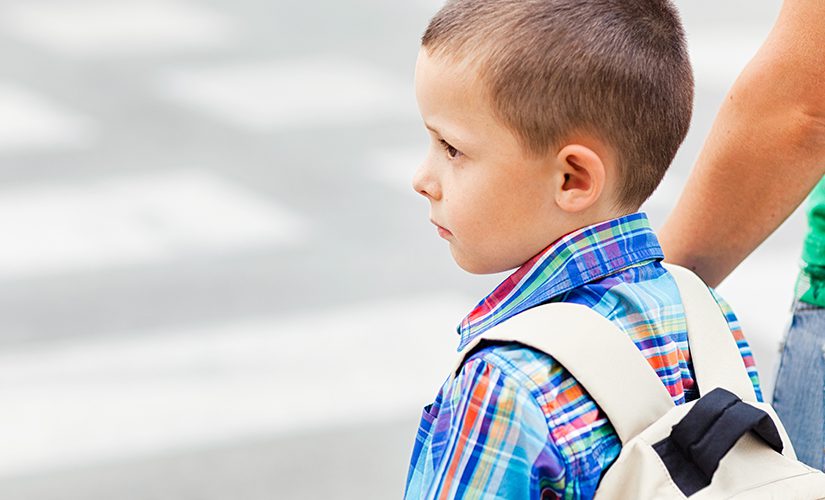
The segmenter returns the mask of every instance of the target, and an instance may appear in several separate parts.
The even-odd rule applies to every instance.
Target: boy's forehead
[[[421,72],[429,78],[438,77],[447,78],[456,83],[466,86],[477,85],[480,81],[480,76],[479,65],[471,59],[466,58],[453,54],[448,54],[442,51],[433,53],[425,47],[421,47],[419,51],[416,63],[416,78]]]
[[[491,149],[499,151],[517,149],[521,147],[511,131],[497,118],[485,87],[475,68],[437,55],[433,56],[422,48],[416,66],[416,95],[421,114],[427,127],[441,137],[464,149],[462,152],[471,156]]]
[[[422,113],[442,113],[447,109],[460,113],[471,115],[482,115],[490,113],[489,101],[477,70],[468,64],[460,61],[456,61],[437,55],[433,56],[423,47],[419,53],[416,65],[415,82],[416,94]]]

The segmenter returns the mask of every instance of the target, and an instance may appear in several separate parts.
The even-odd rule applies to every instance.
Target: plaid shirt
[[[619,456],[621,442],[607,419],[575,379],[550,356],[516,344],[490,344],[471,354],[454,380],[445,382],[432,404],[425,407],[414,447],[404,498],[409,499],[479,498],[537,499],[593,497],[602,473]],[[484,331],[529,308],[552,301],[580,303],[598,311],[631,337],[658,375],[677,405],[698,398],[688,349],[685,314],[674,279],[660,263],[664,256],[644,213],[637,213],[581,229],[561,238],[506,279],[463,320],[459,328],[461,348]],[[714,293],[734,335],[760,401],[761,395],[751,351],[729,306]],[[605,367],[605,376],[621,376],[621,367]]]

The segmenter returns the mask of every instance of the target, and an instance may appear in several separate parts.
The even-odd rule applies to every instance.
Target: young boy
[[[645,215],[636,210],[658,185],[688,130],[693,98],[693,80],[682,28],[675,9],[668,0],[451,0],[437,13],[424,34],[416,68],[416,95],[433,146],[412,184],[430,202],[430,218],[460,267],[471,273],[493,273],[519,268],[461,321],[459,349],[486,330],[530,308],[555,301],[579,303],[596,310],[630,336],[678,405],[698,397],[688,347],[684,311],[674,280],[661,264],[663,254]],[[618,455],[622,446],[609,421],[570,373],[549,356],[519,344],[483,344],[469,356],[454,380],[448,380],[425,411],[415,442],[405,498],[592,498],[602,475]],[[750,350],[729,307],[717,297],[739,347],[758,394],[757,376]],[[622,366],[604,366],[604,377],[622,377]]]

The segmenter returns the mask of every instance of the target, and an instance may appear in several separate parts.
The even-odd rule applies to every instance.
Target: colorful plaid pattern
[[[405,499],[483,498],[534,499],[559,498],[592,498],[602,472],[616,459],[622,446],[611,425],[576,380],[548,355],[512,344],[486,346],[471,355],[454,381],[447,380],[433,403],[425,408],[414,446]],[[579,230],[562,238],[512,274],[471,312],[459,326],[462,347],[482,332],[524,310],[543,303],[560,301],[584,304],[607,317],[631,337],[665,385],[677,405],[698,397],[691,368],[684,312],[674,280],[660,263],[663,255],[645,214],[637,213]],[[761,395],[751,351],[729,306],[715,294],[734,335],[760,400]],[[605,367],[605,376],[621,376],[620,367]]]

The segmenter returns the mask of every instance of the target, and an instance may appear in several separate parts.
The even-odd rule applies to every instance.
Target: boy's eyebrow
[[[429,124],[425,122],[425,127],[429,130],[439,135],[442,135],[441,132],[434,127]]]
[[[459,137],[457,137],[453,134],[450,134],[450,139],[449,139],[440,131],[435,127],[426,122],[424,123],[425,127],[439,136],[444,139],[450,140],[454,140],[462,143],[466,142]]]

